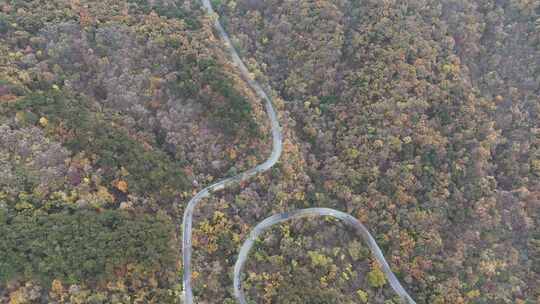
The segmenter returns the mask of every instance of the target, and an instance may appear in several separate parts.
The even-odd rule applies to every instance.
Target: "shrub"
[[[373,287],[378,288],[383,286],[386,284],[386,280],[383,272],[377,267],[375,267],[368,273],[367,277],[369,285]]]

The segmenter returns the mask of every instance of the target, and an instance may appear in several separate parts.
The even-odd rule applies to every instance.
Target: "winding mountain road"
[[[182,247],[183,255],[183,265],[184,269],[183,278],[183,288],[184,304],[193,304],[193,295],[191,283],[192,229],[192,224],[194,210],[200,200],[207,197],[212,193],[224,189],[226,186],[246,180],[253,176],[266,171],[272,167],[278,160],[282,152],[282,138],[281,129],[274,109],[271,100],[257,82],[251,78],[248,70],[240,58],[233,46],[227,34],[216,16],[214,25],[231,56],[234,64],[240,71],[245,80],[261,99],[265,101],[265,105],[266,111],[271,123],[273,145],[271,154],[267,160],[261,164],[247,171],[226,179],[220,181],[205,188],[198,193],[188,202],[188,206],[184,212],[182,225],[183,231]],[[203,6],[206,8],[208,15],[215,16],[215,13],[209,0],[202,0]]]
[[[192,233],[193,217],[194,210],[201,199],[208,197],[214,192],[222,190],[229,185],[241,182],[266,171],[276,164],[282,153],[282,135],[280,126],[271,100],[257,81],[252,79],[249,72],[233,46],[228,35],[223,28],[209,0],[201,0],[208,14],[214,18],[214,26],[219,34],[232,58],[233,64],[237,67],[248,84],[265,103],[265,109],[270,120],[273,144],[271,154],[266,161],[247,171],[232,177],[224,179],[201,190],[189,201],[183,216],[182,227],[183,231],[182,242],[183,266],[183,296],[184,304],[193,304],[194,300],[191,282]],[[357,230],[381,266],[384,273],[391,286],[405,304],[416,304],[399,282],[391,270],[382,252],[374,239],[364,225],[351,215],[336,210],[325,208],[308,208],[274,215],[257,224],[241,247],[234,271],[234,292],[238,302],[242,304],[247,304],[241,283],[241,274],[249,253],[255,241],[261,234],[272,226],[292,219],[316,216],[329,216],[339,219]]]

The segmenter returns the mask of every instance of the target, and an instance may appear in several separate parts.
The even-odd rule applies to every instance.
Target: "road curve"
[[[189,201],[183,216],[182,228],[183,232],[182,239],[183,269],[183,296],[184,304],[194,304],[191,282],[192,232],[193,212],[200,200],[207,197],[214,192],[219,191],[230,185],[246,180],[253,176],[266,171],[276,164],[282,152],[282,135],[280,126],[271,100],[259,84],[252,77],[233,46],[228,35],[223,28],[209,0],[201,0],[203,6],[209,15],[214,18],[214,26],[232,58],[233,63],[240,71],[242,76],[249,85],[265,103],[265,108],[271,124],[272,140],[272,152],[268,159],[257,166],[235,176],[224,179],[209,186],[200,191]],[[291,219],[312,216],[332,216],[339,219],[356,228],[370,248],[372,253],[381,265],[386,276],[392,287],[407,304],[415,303],[401,285],[391,270],[379,247],[367,229],[356,219],[350,215],[336,210],[324,208],[312,208],[293,211],[288,213],[283,213],[272,216],[257,225],[242,246],[238,259],[235,265],[234,282],[235,295],[241,304],[247,304],[241,286],[241,272],[253,243],[258,236],[272,225]]]
[[[271,100],[257,82],[251,78],[248,70],[240,58],[233,46],[227,34],[219,22],[218,18],[215,18],[214,25],[232,58],[234,64],[240,71],[243,77],[260,98],[265,101],[265,108],[271,124],[272,140],[273,141],[271,154],[266,161],[249,170],[232,177],[224,179],[205,188],[198,193],[189,201],[183,216],[182,228],[183,230],[182,247],[183,257],[183,295],[185,304],[193,304],[193,294],[191,284],[192,229],[192,222],[194,210],[201,199],[208,197],[211,193],[222,190],[229,185],[243,181],[253,176],[266,171],[272,167],[278,160],[282,152],[282,138],[281,129],[274,109]],[[209,0],[202,0],[202,3],[209,15],[214,16],[215,14]]]
[[[394,291],[398,294],[402,301],[407,304],[417,304],[409,295],[402,286],[392,271],[378,245],[372,236],[362,223],[352,216],[346,213],[332,209],[326,208],[308,208],[277,214],[267,218],[255,226],[248,237],[244,242],[240,250],[234,269],[234,293],[237,300],[240,304],[247,304],[246,298],[242,288],[242,272],[250,251],[258,237],[272,226],[289,220],[315,216],[328,216],[336,218],[342,221],[355,229],[365,242],[380,265],[382,270]]]

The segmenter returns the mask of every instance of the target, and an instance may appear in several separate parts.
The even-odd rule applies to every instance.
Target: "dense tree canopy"
[[[265,85],[274,101],[284,133],[284,153],[278,164],[269,172],[201,202],[194,219],[194,291],[199,303],[234,303],[231,274],[239,246],[254,225],[271,214],[304,207],[331,207],[354,215],[371,230],[393,269],[417,303],[538,303],[540,297],[540,1],[496,0],[213,0],[222,22],[255,78]],[[79,0],[0,0],[0,233],[8,241],[0,244],[0,285],[0,303],[181,303],[179,279],[182,273],[177,224],[188,200],[203,186],[219,178],[241,172],[266,158],[271,146],[263,106],[240,77],[212,29],[212,18],[205,15],[198,1],[142,0],[101,1]],[[269,230],[258,242],[247,263],[244,284],[248,297],[256,303],[399,303],[365,245],[342,224],[326,218],[296,220]]]

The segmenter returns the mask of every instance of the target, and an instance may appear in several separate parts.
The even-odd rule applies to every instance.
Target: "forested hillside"
[[[283,154],[278,164],[266,173],[202,201],[194,217],[193,285],[197,303],[235,303],[232,288],[232,272],[239,246],[256,224],[274,213],[309,207],[328,207],[348,212],[364,223],[375,237],[394,272],[417,303],[503,303],[540,304],[540,1],[530,0],[217,0],[213,2],[222,23],[255,78],[265,85],[272,96],[284,134]],[[249,169],[269,156],[271,141],[263,106],[239,74],[212,28],[212,16],[206,16],[197,0],[0,0],[0,303],[181,303],[182,273],[179,223],[188,200],[208,183]],[[246,267],[245,292],[254,303],[400,303],[365,244],[349,229],[335,219],[299,219],[272,229],[258,241]]]
[[[312,205],[337,208],[355,214],[376,233],[392,265],[419,303],[536,303],[539,299],[539,248],[540,132],[540,2],[534,1],[223,1],[219,11],[234,42],[253,65],[256,75],[270,84],[286,101],[286,109],[292,116],[297,143],[306,162],[305,171],[311,182],[306,195]],[[270,287],[259,262],[251,268],[255,275],[249,277],[251,296],[259,302],[285,303],[286,291],[309,287],[316,296],[304,302],[314,303],[330,290],[337,290],[331,298],[340,303],[359,302],[354,290],[361,289],[368,293],[369,303],[383,303],[379,289],[354,280],[329,279],[331,268],[321,273],[305,270],[314,276],[309,279],[293,279],[289,263],[296,258],[293,254],[279,261],[269,258],[267,263],[281,265],[278,273],[272,273],[275,283]],[[346,273],[341,252],[328,260],[329,267],[337,265],[337,274]],[[298,238],[333,238],[322,229],[317,233],[306,228]],[[264,246],[287,246],[284,238],[269,234]],[[323,250],[328,257],[333,255],[331,244]],[[367,269],[349,260],[354,270]],[[383,287],[387,300],[392,291]]]
[[[262,119],[262,106],[244,86],[212,32],[209,23],[195,4],[169,1],[0,1],[0,236],[0,303],[174,303],[179,301],[179,247],[176,224],[182,213],[184,202],[199,185],[242,169],[263,155],[268,148],[266,120]]]

